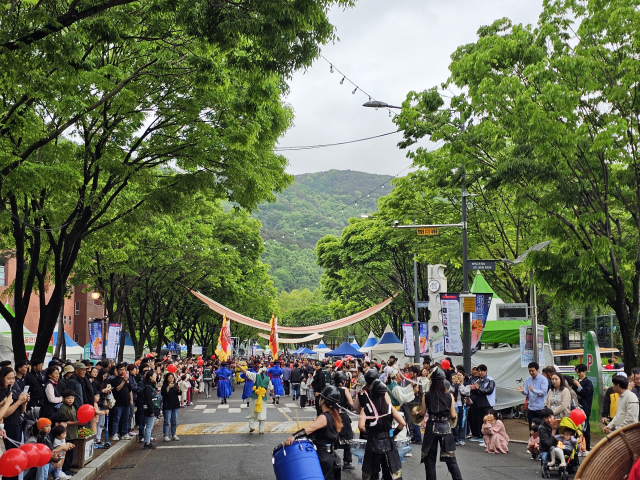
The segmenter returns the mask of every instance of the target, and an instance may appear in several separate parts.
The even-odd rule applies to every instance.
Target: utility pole
[[[414,306],[415,310],[414,321],[414,344],[415,348],[414,357],[414,363],[420,365],[420,347],[419,314],[418,297],[417,264],[417,260],[414,256]]]
[[[466,173],[462,164],[462,202],[461,206],[462,210],[462,233],[463,277],[463,295],[469,294],[468,275],[468,256],[467,233],[467,198],[469,195],[466,189]],[[471,313],[463,309],[463,365],[466,372],[471,372]]]

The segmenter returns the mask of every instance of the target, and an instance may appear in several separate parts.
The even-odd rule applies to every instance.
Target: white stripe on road
[[[216,411],[216,409],[206,409],[202,411],[204,412],[202,413],[208,414],[217,412]]]
[[[194,408],[194,410],[205,409],[206,407],[206,405],[196,405]]]
[[[231,413],[241,413],[241,409],[239,408],[229,408],[228,412]]]
[[[205,445],[187,445],[165,446],[160,446],[156,449],[184,449],[188,448],[190,449],[197,448],[201,448],[236,447],[262,446],[267,446],[267,444],[252,444],[248,443],[242,444],[227,444]]]

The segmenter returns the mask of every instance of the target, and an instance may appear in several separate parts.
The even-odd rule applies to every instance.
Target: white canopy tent
[[[404,346],[402,342],[393,332],[390,326],[388,324],[382,336],[377,344],[371,349],[370,354],[372,358],[377,361],[386,360],[393,354],[398,359],[398,364],[403,364],[409,360],[404,357]]]
[[[362,347],[359,348],[359,351],[363,353],[369,353],[373,347],[377,344],[378,341],[376,337],[371,331],[368,337]]]

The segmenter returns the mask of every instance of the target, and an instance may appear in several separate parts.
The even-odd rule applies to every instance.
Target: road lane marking
[[[226,409],[224,408],[228,409],[229,407],[229,405],[227,404],[223,404],[221,405],[220,405],[216,408],[222,409]]]
[[[206,448],[214,448],[237,447],[243,447],[264,446],[268,446],[269,444],[242,443],[241,443],[239,444],[226,444],[204,445],[186,445],[164,446],[160,446],[156,449],[183,449]]]
[[[241,409],[239,408],[229,408],[228,412],[231,414],[232,413],[241,413]]]
[[[206,405],[196,405],[194,408],[194,410],[206,409]]]
[[[208,414],[215,413],[216,411],[215,407],[214,409],[207,409],[203,410],[203,413]]]

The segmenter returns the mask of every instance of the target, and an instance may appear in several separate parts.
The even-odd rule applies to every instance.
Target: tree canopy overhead
[[[26,270],[19,269],[12,290],[15,297],[15,319],[0,305],[0,312],[12,326],[14,354],[23,357],[22,324],[34,291],[43,292],[45,283],[56,284],[48,300],[40,302],[41,314],[34,356],[43,358],[82,244],[89,236],[118,221],[150,200],[168,207],[185,202],[198,190],[230,201],[239,208],[251,209],[284,188],[292,179],[284,173],[287,159],[272,152],[276,141],[291,123],[292,113],[282,100],[291,72],[310,64],[322,43],[332,40],[335,32],[325,16],[331,4],[351,5],[350,0],[290,2],[280,1],[214,2],[120,1],[13,2],[0,5],[0,63],[4,69],[0,84],[0,201],[4,209],[0,215],[6,248]]]
[[[543,239],[553,239],[552,249],[531,256],[529,266],[536,268],[536,281],[568,300],[606,304],[616,312],[622,332],[626,366],[637,364],[637,330],[640,305],[640,198],[639,154],[640,116],[640,72],[638,68],[640,12],[637,3],[624,0],[595,1],[546,0],[537,26],[516,25],[504,18],[478,30],[478,41],[461,47],[453,54],[447,86],[460,92],[450,100],[433,89],[409,94],[397,123],[405,132],[404,148],[423,137],[445,141],[450,154],[450,171],[464,165],[468,184],[479,182],[486,191],[506,191],[514,203],[535,220],[532,226]],[[415,156],[425,153],[417,148]]]

